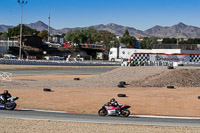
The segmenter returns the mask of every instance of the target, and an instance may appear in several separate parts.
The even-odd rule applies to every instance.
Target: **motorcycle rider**
[[[1,94],[0,94],[2,97],[1,101],[2,103],[6,103],[8,98],[12,97],[11,96],[11,94],[7,91],[9,90],[3,90],[5,91]]]
[[[115,110],[120,113],[121,108],[121,104],[118,103],[115,99],[116,98],[111,98],[109,103],[110,105],[118,108],[118,109]]]

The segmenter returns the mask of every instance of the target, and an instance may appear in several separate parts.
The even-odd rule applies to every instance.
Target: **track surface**
[[[8,72],[13,74],[13,76],[18,76],[39,75],[79,75],[84,74],[82,75],[87,74],[98,74],[110,71],[114,69],[115,69],[115,67],[111,67],[109,68],[62,68],[58,69],[58,68],[53,69],[55,68],[49,69],[0,69],[0,72]]]
[[[76,114],[60,112],[37,111],[33,110],[13,110],[15,111],[0,110],[0,118],[17,118],[24,119],[43,120],[52,120],[59,121],[78,122],[82,122],[97,123],[101,123],[120,124],[141,125],[147,125],[166,126],[182,126],[195,127],[199,127],[200,125],[200,119],[186,119],[180,118],[182,119],[176,118],[150,118],[146,117],[130,116],[126,118],[124,117],[109,116],[105,117],[101,117],[97,115],[81,114]]]

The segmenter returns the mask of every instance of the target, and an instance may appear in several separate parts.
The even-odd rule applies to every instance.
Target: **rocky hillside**
[[[175,25],[167,27],[165,27],[157,25],[151,28],[144,31],[136,29],[132,27],[125,26],[119,25],[112,23],[105,25],[101,24],[97,25],[92,25],[95,29],[100,30],[106,30],[120,36],[122,36],[125,30],[128,29],[130,34],[131,35],[136,37],[141,36],[153,37],[168,38],[176,37],[183,38],[200,38],[200,28],[198,27],[187,25],[183,23],[179,23]],[[55,29],[51,27],[50,26],[50,30],[52,34],[59,34],[66,33],[69,31],[78,30],[87,28],[89,27],[81,27],[69,28]],[[39,31],[46,30],[48,30],[48,25],[41,21],[37,21],[37,22],[29,24],[25,24],[28,26]],[[12,26],[0,25],[0,32],[5,32],[9,29],[8,28],[14,27]]]
[[[200,87],[200,70],[198,69],[189,69],[185,68],[187,69],[179,69],[167,70],[163,73],[156,74],[152,75],[140,80],[135,81],[133,80],[130,84],[131,87],[164,87],[174,85],[172,86],[183,87]]]

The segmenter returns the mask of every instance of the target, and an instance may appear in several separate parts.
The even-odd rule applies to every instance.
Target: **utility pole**
[[[180,31],[178,29],[177,32],[177,47],[178,45],[179,41],[178,43],[179,39],[179,35]]]
[[[48,42],[50,42],[50,13],[48,19],[49,19],[48,32]]]
[[[25,0],[26,1],[22,0],[23,1],[19,0],[18,1],[19,5],[20,3],[21,9],[21,20],[20,33],[20,42],[19,55],[19,59],[21,59],[21,52],[22,38],[22,27],[23,13],[23,6],[27,4],[29,2]]]

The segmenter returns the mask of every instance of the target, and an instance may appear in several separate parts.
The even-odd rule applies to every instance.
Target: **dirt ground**
[[[149,126],[145,126],[125,125],[105,124],[82,123],[66,122],[51,121],[32,120],[12,119],[0,119],[0,132],[3,133],[56,133],[106,133],[134,133],[184,133],[199,133],[200,129],[199,127],[169,127]]]
[[[197,98],[200,91],[200,87],[181,87],[173,89],[168,89],[165,87],[161,87],[157,88],[153,87],[143,87],[121,88],[114,87],[112,88],[57,88],[51,88],[53,92],[44,92],[42,88],[23,89],[19,88],[13,89],[9,89],[13,96],[18,96],[20,99],[16,101],[18,105],[17,108],[34,109],[52,110],[56,110],[77,113],[82,113],[97,114],[98,109],[104,104],[111,98],[115,98],[122,104],[127,104],[131,106],[130,110],[131,114],[138,115],[146,115],[181,116],[185,116],[200,117],[200,100]],[[42,80],[46,79],[51,80],[57,80],[65,78],[65,81],[70,80],[78,76],[70,75],[65,76],[59,75],[46,76],[23,76],[13,77],[13,80],[17,79],[20,80],[26,79],[33,80]],[[90,77],[96,75],[79,75],[82,79]],[[127,97],[117,97],[117,94],[122,94],[127,94]]]
[[[188,72],[184,71],[175,70],[175,74],[174,72],[165,68],[144,68],[141,67],[137,68],[120,68],[104,74],[96,75],[52,75],[40,76],[42,75],[34,76],[16,76],[12,77],[12,81],[4,81],[0,80],[0,84],[1,86],[0,91],[2,91],[7,87],[10,93],[14,96],[18,96],[19,100],[16,101],[18,105],[17,109],[30,109],[53,110],[75,113],[97,114],[100,107],[112,98],[116,98],[116,100],[122,104],[127,104],[131,106],[130,110],[131,114],[138,115],[178,116],[195,117],[200,117],[200,101],[198,97],[200,94],[200,86],[198,86],[198,79],[194,82],[187,82],[199,77],[196,75],[188,76]],[[191,127],[170,127],[148,126],[119,125],[107,124],[78,123],[68,122],[46,121],[14,119],[4,119],[0,118],[0,131],[5,133],[16,132],[24,133],[28,132],[32,133],[39,132],[37,133],[54,132],[69,132],[73,133],[80,132],[106,132],[129,133],[133,132],[138,133],[142,132],[153,133],[164,133],[168,132],[175,133],[197,133],[200,129]],[[42,86],[37,84],[42,84],[46,82],[50,86],[57,84],[63,84],[62,87],[51,87],[52,92],[44,92]],[[125,88],[112,87],[122,78],[131,84]],[[31,66],[33,67],[25,66],[13,66],[9,69],[22,69],[27,68],[42,69],[45,67]],[[175,81],[176,79],[176,75],[182,79],[180,83],[178,79],[175,83],[170,81],[172,74]],[[175,85],[175,89],[167,89],[166,84]],[[127,94],[127,97],[117,97],[117,94],[122,94]],[[81,78],[80,82],[74,81],[76,77]],[[7,66],[0,66],[0,70],[9,67]],[[180,86],[184,83],[190,87],[186,87]],[[162,83],[162,87],[155,87],[161,85],[157,83]],[[193,84],[198,87],[191,87]],[[197,74],[194,70],[191,72]],[[96,84],[100,82],[103,84]],[[70,84],[74,84],[71,87]],[[20,87],[24,84],[22,88]],[[47,68],[51,69],[52,67]],[[108,87],[101,87],[106,86]],[[140,87],[145,86],[147,87]]]
[[[82,113],[97,114],[98,110],[107,102],[112,98],[116,98],[117,101],[122,104],[126,104],[131,106],[130,110],[131,114],[138,115],[151,115],[174,116],[183,116],[200,117],[200,100],[197,98],[200,94],[200,87],[179,87],[175,86],[175,89],[169,89],[165,86],[166,87],[135,87],[131,85],[126,88],[113,87],[121,78],[126,79],[125,81],[142,83],[146,82],[147,86],[151,84],[155,85],[155,81],[158,81],[161,77],[160,81],[164,82],[165,81],[170,81],[170,77],[173,73],[174,70],[179,77],[184,77],[191,78],[191,76],[187,76],[190,71],[186,71],[182,72],[181,69],[173,70],[168,70],[165,68],[159,67],[155,67],[157,69],[153,69],[154,67],[147,67],[123,68],[123,67],[111,71],[104,74],[96,75],[53,75],[21,76],[16,76],[12,77],[12,81],[0,81],[1,84],[5,86],[10,87],[9,92],[14,96],[18,96],[19,100],[16,101],[18,105],[17,108],[22,109],[33,109],[50,110],[54,110],[77,113]],[[42,87],[36,85],[45,83],[51,86],[56,86],[56,84],[63,84],[63,87],[52,87],[53,92],[44,92]],[[32,68],[43,69],[43,67],[29,66],[13,66],[9,69],[17,69]],[[126,94],[128,97],[117,97],[117,94]],[[78,81],[72,80],[78,76],[82,80]],[[0,68],[1,70],[9,66],[1,65]],[[183,84],[189,80],[187,79],[180,79],[185,82],[179,82]],[[98,84],[98,82],[104,83],[99,87],[94,84]],[[74,85],[71,87],[67,87],[71,84]],[[108,87],[101,87],[106,85],[106,83]],[[24,83],[26,85],[21,88]],[[177,78],[174,75],[173,78]],[[50,70],[52,67],[49,67]],[[193,79],[195,78],[193,75]],[[110,84],[114,84],[110,86]],[[198,68],[195,69],[199,70]]]

